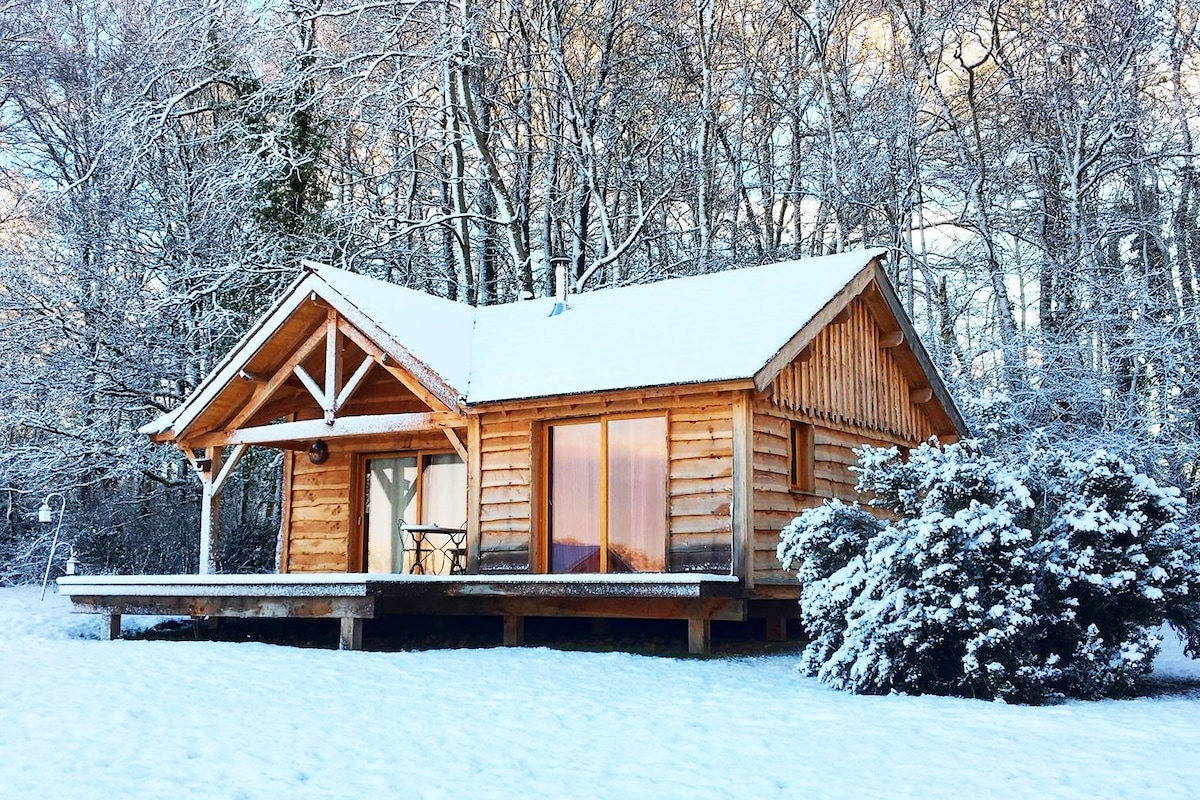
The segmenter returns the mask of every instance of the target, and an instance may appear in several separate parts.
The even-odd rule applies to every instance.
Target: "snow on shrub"
[[[1008,464],[972,439],[943,447],[923,444],[904,461],[896,449],[859,449],[859,490],[872,496],[871,505],[887,510],[890,521],[835,500],[803,513],[782,531],[778,554],[785,568],[795,569],[802,584],[801,616],[811,638],[802,656],[801,670],[833,686],[862,693],[932,693],[1039,703],[1065,696],[1091,698],[1123,694],[1149,669],[1159,643],[1154,632],[1165,620],[1186,628],[1200,618],[1200,552],[1176,524],[1184,508],[1177,490],[1159,485],[1119,458],[1100,450],[1084,461],[1034,447],[1020,464]]]

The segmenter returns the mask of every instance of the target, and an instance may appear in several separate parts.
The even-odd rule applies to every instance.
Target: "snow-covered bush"
[[[972,439],[944,447],[923,444],[903,460],[895,448],[859,450],[859,486],[890,519],[882,520],[860,508],[832,501],[800,515],[782,533],[778,557],[802,582],[801,614],[811,639],[803,654],[802,670],[834,686],[864,693],[895,691],[960,695],[1037,703],[1063,696],[1096,697],[1122,694],[1148,669],[1158,644],[1154,632],[1165,620],[1183,627],[1200,617],[1200,551],[1176,524],[1184,506],[1175,489],[1160,486],[1122,460],[1100,450],[1085,460],[1033,447],[1020,464],[1007,464]]]

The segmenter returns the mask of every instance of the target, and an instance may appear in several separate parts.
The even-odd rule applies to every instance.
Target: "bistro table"
[[[443,575],[457,575],[466,573],[467,552],[465,528],[447,528],[434,525],[400,525],[402,547],[410,574]]]

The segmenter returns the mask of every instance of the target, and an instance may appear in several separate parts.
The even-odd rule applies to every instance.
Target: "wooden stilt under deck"
[[[362,650],[363,619],[358,617],[342,617],[340,623],[339,650]]]
[[[106,614],[102,630],[102,635],[108,640],[115,640],[120,638],[121,630],[121,614],[116,613]]]
[[[524,645],[524,617],[510,614],[503,617],[503,644],[507,647],[519,647]]]
[[[688,626],[688,650],[691,655],[708,655],[711,651],[711,620],[707,618],[689,618],[687,622]]]

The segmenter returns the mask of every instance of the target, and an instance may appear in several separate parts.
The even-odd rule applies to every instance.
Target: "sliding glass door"
[[[363,526],[365,545],[365,571],[381,573],[411,572],[413,554],[404,552],[400,531],[401,525],[416,525],[463,529],[466,522],[466,468],[456,453],[417,453],[367,459],[365,467],[365,488]]]
[[[611,417],[548,426],[548,571],[556,573],[664,572],[667,534],[667,418],[657,417]]]

